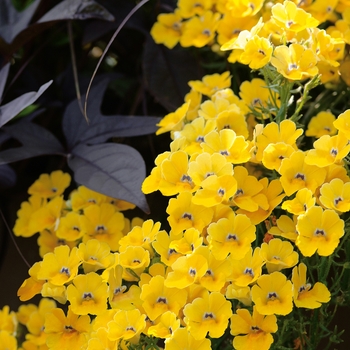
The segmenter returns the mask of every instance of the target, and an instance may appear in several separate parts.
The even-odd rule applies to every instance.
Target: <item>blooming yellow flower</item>
[[[173,240],[170,244],[169,247],[171,249],[175,249],[176,252],[178,252],[183,255],[190,254],[197,248],[202,245],[203,241],[203,237],[201,235],[199,231],[193,228],[191,228],[185,231],[184,230],[183,237],[181,234],[181,238]]]
[[[294,242],[297,238],[298,235],[296,229],[296,222],[297,218],[298,217],[294,216],[294,220],[289,217],[289,216],[285,215],[281,215],[276,221],[276,226],[273,226],[269,229],[268,233],[274,235],[283,237],[288,239]]]
[[[339,131],[346,135],[349,135],[350,131],[350,109],[349,109],[344,112],[340,114],[339,115],[333,123],[333,126]]]
[[[148,317],[153,321],[160,316],[169,310],[177,316],[181,308],[186,304],[187,298],[187,291],[184,289],[173,288],[169,288],[164,285],[165,279],[163,276],[158,275],[151,278],[150,283],[142,285],[142,291],[140,297],[143,302],[142,306]]]
[[[295,215],[299,215],[304,214],[307,210],[315,205],[316,199],[317,198],[313,197],[312,191],[306,188],[301,188],[303,189],[298,190],[294,199],[290,200],[287,200],[282,203],[282,209],[286,210],[291,213]]]
[[[279,271],[283,269],[292,267],[298,263],[298,253],[294,251],[291,242],[283,241],[277,238],[269,240],[269,243],[262,243],[260,253],[264,261],[266,261],[266,266],[269,274],[270,273],[275,271]]]
[[[79,349],[86,346],[89,332],[91,328],[90,323],[90,318],[88,315],[80,316],[76,314],[69,308],[66,317],[62,309],[56,308],[45,314],[45,332],[47,335],[47,344],[49,348],[53,350],[72,349]]]
[[[69,186],[71,179],[70,175],[68,173],[64,173],[60,170],[56,170],[58,171],[54,171],[50,174],[41,174],[38,180],[37,180],[29,187],[28,192],[31,195],[37,195],[41,197],[46,199],[51,198],[62,195],[65,189]]]
[[[305,164],[316,165],[320,167],[324,167],[334,163],[341,164],[342,159],[347,156],[350,150],[350,145],[348,142],[348,137],[342,133],[337,134],[339,135],[332,136],[328,135],[324,135],[317,140],[313,144],[314,148],[307,152],[305,159]]]
[[[156,324],[155,325],[148,328],[147,334],[158,338],[168,338],[172,337],[173,333],[180,327],[180,319],[178,319],[174,313],[170,311],[167,311],[161,315],[158,319]]]
[[[330,209],[324,210],[320,207],[316,206],[309,209],[305,214],[298,217],[297,226],[297,230],[299,234],[296,241],[296,245],[304,256],[312,256],[317,251],[318,254],[322,256],[328,256],[332,254],[339,243],[340,238],[344,235],[344,221],[340,219],[338,215],[335,211]]]
[[[160,256],[161,262],[168,266],[171,266],[174,261],[179,257],[183,255],[183,254],[179,252],[174,248],[170,248],[170,244],[176,239],[180,239],[182,237],[178,235],[176,236],[172,233],[170,233],[170,237],[165,231],[159,231],[155,241],[154,241],[152,245],[153,247]]]
[[[40,271],[42,262],[37,262],[28,270],[30,277],[24,280],[24,281],[17,291],[17,295],[21,301],[25,301],[29,300],[35,295],[40,293],[42,289],[42,287],[45,282],[44,280],[39,280],[38,276],[38,272]]]
[[[105,202],[107,197],[106,196],[102,194],[92,190],[84,186],[79,186],[78,189],[72,192],[70,197],[71,207],[72,205],[72,210],[76,212],[80,210],[85,208],[90,205],[97,204],[99,205]]]
[[[231,15],[235,17],[243,17],[252,16],[259,12],[263,5],[264,1],[260,0],[245,1],[229,0],[226,3],[226,8],[231,11]]]
[[[74,247],[71,251],[68,246],[64,245],[55,248],[53,253],[47,253],[44,257],[39,270],[37,276],[39,280],[46,280],[57,286],[60,286],[73,280],[78,273],[78,268],[82,261],[77,252],[78,248]]]
[[[216,73],[211,75],[207,75],[202,78],[202,80],[189,81],[188,84],[193,90],[197,91],[206,96],[210,97],[214,94],[219,90],[224,89],[230,87],[231,83],[231,78],[230,73],[231,72],[227,71],[221,74]]]
[[[227,280],[233,281],[234,284],[239,287],[246,287],[257,280],[261,274],[262,268],[264,264],[264,260],[260,254],[260,248],[258,247],[253,250],[251,247],[243,258],[239,260],[234,259],[234,256],[230,255],[232,265],[231,274]]]
[[[213,0],[179,0],[177,4],[177,6],[179,10],[180,15],[184,18],[190,18],[196,15],[197,15],[201,16],[206,10],[210,10],[212,8],[213,4]]]
[[[220,338],[224,333],[228,324],[228,320],[232,314],[231,303],[219,292],[207,293],[201,298],[197,298],[190,304],[186,305],[183,311],[185,316],[184,321],[187,325],[189,331],[194,338],[198,340],[204,339],[208,333],[211,338]]]
[[[207,350],[211,350],[211,344],[210,340],[206,338],[198,340],[196,340],[186,328],[178,328],[174,333],[171,338],[165,339],[165,346],[164,350],[173,350],[186,349]]]
[[[236,314],[231,315],[230,329],[230,333],[234,336],[233,343],[234,348],[238,350],[268,350],[273,342],[273,338],[271,334],[277,332],[277,319],[275,315],[264,316],[258,312],[256,307],[254,305],[252,316],[247,309],[237,309]]]
[[[128,246],[126,250],[120,253],[119,258],[119,264],[124,268],[123,275],[123,279],[130,281],[134,281],[138,279],[135,275],[139,276],[150,264],[150,255],[149,251],[140,246]],[[128,271],[130,269],[132,273]]]
[[[350,211],[350,182],[344,183],[340,178],[334,178],[328,183],[324,183],[320,189],[320,194],[319,200],[326,208],[335,210],[341,212],[345,212]]]
[[[193,46],[198,47],[202,47],[209,43],[214,39],[218,25],[218,22],[220,18],[220,14],[207,10],[200,16],[195,16],[188,20],[183,30],[183,34],[180,38],[180,42],[181,46],[186,47]]]
[[[225,295],[227,299],[236,299],[240,301],[243,305],[247,306],[251,306],[252,302],[251,298],[251,294],[250,287],[240,287],[236,285],[232,282],[227,286]]]
[[[5,305],[1,311],[0,309],[0,330],[3,330],[8,332],[11,334],[15,334],[16,332],[18,323],[17,318],[15,312],[11,311],[8,305]]]
[[[192,227],[196,228],[200,232],[210,223],[213,215],[213,208],[207,208],[201,205],[197,205],[192,202],[192,197],[191,193],[187,192],[181,192],[177,198],[171,198],[168,206],[166,212],[170,215],[167,219],[169,223],[172,230],[173,234],[178,234],[183,231]]]
[[[251,222],[249,218],[240,214],[236,215],[234,214],[227,218],[223,218],[209,225],[208,230],[208,236],[209,248],[216,259],[221,260],[226,258],[230,253],[233,259],[238,260],[242,259],[247,254],[250,249],[251,243],[256,239],[255,232],[256,228]]]
[[[63,239],[70,241],[74,241],[82,237],[86,232],[83,231],[81,221],[81,215],[75,212],[69,212],[66,216],[62,217],[59,222],[56,234],[58,238]]]
[[[156,125],[161,128],[159,128],[156,132],[156,136],[157,135],[170,131],[177,131],[182,129],[185,117],[189,107],[189,103],[187,102],[186,102],[175,111],[168,114]]]
[[[111,340],[115,340],[122,339],[127,340],[132,343],[137,343],[139,339],[141,332],[145,329],[146,325],[145,316],[137,309],[132,310],[121,310],[116,313],[112,321],[108,322],[108,338]]]
[[[170,49],[174,48],[179,41],[182,34],[183,28],[182,17],[179,10],[175,10],[174,13],[163,14],[159,14],[157,18],[157,22],[151,27],[150,33],[154,41],[158,44],[162,44],[166,46],[166,47]]]
[[[67,289],[67,297],[71,305],[72,311],[78,315],[85,315],[90,314],[95,315],[102,314],[107,308],[107,284],[103,281],[101,277],[94,272],[90,272],[89,274],[76,276],[73,281],[73,284],[70,284]]]
[[[313,193],[315,193],[316,189],[323,184],[326,174],[326,170],[316,165],[311,165],[307,164],[305,160],[306,156],[304,152],[300,151],[295,152],[288,158],[283,159],[279,172],[281,175],[280,181],[287,196],[291,195],[295,192],[303,188],[308,188]]]
[[[5,330],[0,330],[0,350],[17,350],[17,341],[16,336]]]
[[[317,282],[312,288],[311,284],[307,283],[306,274],[307,268],[304,263],[300,263],[298,266],[293,269],[292,275],[292,279],[294,291],[294,304],[298,307],[313,309],[321,307],[322,303],[326,303],[330,301],[331,295],[329,291],[323,283]]]
[[[317,57],[313,51],[299,44],[292,44],[289,46],[282,45],[275,48],[273,56],[271,59],[271,63],[277,70],[281,74],[286,78],[292,80],[302,80],[306,78],[315,76],[318,72],[317,63]]]
[[[268,275],[261,275],[257,281],[257,284],[252,287],[252,299],[258,312],[263,315],[270,315],[275,314],[282,315],[286,315],[292,312],[293,306],[292,300],[293,296],[293,289],[291,281],[287,280],[284,274],[276,271]]]

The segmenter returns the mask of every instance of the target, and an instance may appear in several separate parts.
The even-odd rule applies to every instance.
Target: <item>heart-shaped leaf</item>
[[[130,202],[136,205],[144,211],[148,213],[149,209],[145,196],[141,191],[141,185],[145,177],[146,170],[144,162],[141,156],[136,150],[129,146],[120,144],[107,143],[103,144],[89,146],[85,145],[80,145],[73,149],[71,156],[68,157],[68,164],[74,172],[74,177],[77,182],[91,189],[112,197]]]
[[[21,142],[22,146],[5,150],[0,153],[0,165],[34,157],[36,156],[52,154],[58,154],[65,155],[63,147],[54,135],[46,129],[36,124],[25,121],[9,126],[3,127],[2,130],[20,142]]]
[[[6,164],[2,165],[0,165],[0,189],[8,188],[14,186],[16,182],[16,173],[11,167]]]
[[[2,106],[0,106],[0,127],[1,127],[10,120],[27,107],[35,102],[52,83],[52,80],[41,86],[37,92],[29,92],[22,95]]]
[[[88,125],[80,110],[79,105],[77,100],[70,103],[66,109],[63,119],[63,130],[67,140],[68,147],[70,150],[75,146],[80,143],[94,144],[103,142],[112,137],[125,137],[143,135],[153,133],[157,130],[156,125],[161,118],[144,116],[105,116],[101,114],[100,108],[104,93],[108,85],[109,79],[104,79],[94,86],[90,91],[87,112],[89,120]]]

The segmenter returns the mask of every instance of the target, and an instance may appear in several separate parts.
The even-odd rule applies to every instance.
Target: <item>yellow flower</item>
[[[52,172],[49,176],[49,174],[44,174],[40,175],[39,179],[37,180],[29,187],[28,192],[31,195],[37,195],[41,197],[46,199],[51,198],[62,195],[65,189],[69,186],[71,179],[70,175],[68,173],[64,173],[60,170]]]
[[[100,193],[94,191],[84,186],[79,186],[77,190],[73,191],[71,194],[71,199],[70,199],[73,212],[74,211],[78,211],[87,207],[94,204],[98,204],[99,205],[105,202],[106,202],[106,196]]]
[[[240,301],[243,305],[247,306],[251,306],[252,302],[251,298],[251,294],[250,287],[240,287],[234,284],[235,283],[231,283],[227,286],[225,295],[227,299],[235,299]]]
[[[41,265],[42,262],[37,262],[29,269],[29,273],[30,277],[24,280],[24,281],[17,291],[17,295],[21,301],[25,301],[29,300],[35,295],[40,293],[42,289],[42,287],[45,282],[44,280],[39,280],[38,277],[38,272],[40,271]]]
[[[158,275],[151,278],[150,283],[142,285],[142,291],[140,297],[143,302],[142,306],[148,317],[153,321],[160,316],[169,310],[177,316],[181,308],[186,304],[187,298],[187,291],[184,289],[173,288],[169,288],[164,285],[165,279],[163,276]]]
[[[233,167],[232,163],[228,162],[226,158],[222,155],[218,153],[209,154],[205,152],[198,155],[195,160],[190,162],[189,167],[188,173],[189,175],[197,186],[200,186],[205,179],[212,175],[215,175],[219,177],[225,175],[233,175]]]
[[[18,323],[17,318],[15,312],[11,311],[10,313],[10,309],[8,305],[5,305],[1,311],[0,309],[0,330],[3,330],[8,332],[11,334],[15,334],[16,332]]]
[[[149,327],[147,334],[158,338],[168,338],[172,337],[174,332],[180,327],[180,319],[178,319],[174,313],[170,311],[167,311],[161,315],[154,326]]]
[[[237,17],[243,17],[252,16],[259,12],[262,7],[264,3],[264,1],[260,0],[245,1],[229,0],[226,3],[226,8],[231,11],[232,16]]]
[[[107,243],[101,242],[95,239],[91,239],[86,242],[86,244],[82,243],[79,243],[78,254],[83,262],[84,273],[94,272],[101,269],[105,269],[113,265],[115,260],[114,255],[110,252],[110,248]]]
[[[213,4],[213,0],[179,0],[177,4],[177,6],[179,10],[180,15],[184,18],[190,18],[196,15],[197,15],[201,16],[206,10],[210,10],[212,8]]]
[[[0,350],[17,350],[17,340],[15,336],[15,335],[9,333],[8,331],[4,330],[0,330]]]
[[[47,344],[49,348],[53,350],[70,349],[78,349],[85,346],[87,343],[88,335],[90,331],[90,317],[87,315],[81,316],[75,315],[69,307],[67,315],[66,317],[62,309],[56,308],[45,314],[45,332],[47,335]]]
[[[303,189],[298,190],[294,199],[292,200],[287,200],[282,203],[282,209],[286,210],[291,213],[295,215],[299,215],[304,214],[307,210],[315,205],[316,199],[317,198],[313,197],[312,191],[306,188],[301,188]]]
[[[167,266],[171,266],[174,261],[179,257],[183,255],[184,254],[179,253],[175,248],[170,248],[170,244],[176,239],[180,239],[179,235],[175,236],[172,232],[170,236],[164,231],[159,231],[155,241],[154,241],[152,245],[153,247],[160,256],[161,262],[165,264]]]
[[[231,78],[230,73],[231,72],[227,71],[221,74],[216,73],[211,75],[207,75],[203,77],[201,81],[197,80],[193,81],[189,81],[188,84],[193,90],[197,91],[206,96],[210,97],[214,94],[219,90],[230,87],[231,83]]]
[[[228,320],[232,315],[231,303],[219,292],[207,293],[201,298],[197,298],[190,304],[186,305],[183,312],[185,316],[184,321],[187,325],[189,331],[194,338],[198,340],[204,339],[208,333],[211,338],[220,338],[224,333],[228,324]]]
[[[350,131],[350,109],[349,109],[344,112],[340,114],[339,115],[333,123],[333,126],[339,131],[346,135],[349,135]]]
[[[164,350],[173,350],[186,349],[207,350],[211,350],[211,344],[210,340],[206,338],[198,340],[196,340],[186,328],[178,328],[174,333],[171,338],[165,339],[165,346]]]
[[[265,38],[259,37],[258,35],[254,35],[247,43],[244,50],[240,56],[239,59],[240,62],[247,65],[252,69],[258,69],[264,67],[268,63],[269,63],[272,56],[273,48],[269,40]]]
[[[150,256],[149,251],[140,246],[128,246],[126,250],[120,253],[119,258],[119,264],[124,268],[123,275],[123,279],[129,281],[133,281],[137,280],[137,276],[138,276],[149,266],[150,262]]]
[[[254,305],[252,316],[247,309],[237,309],[236,314],[231,315],[231,320],[230,333],[234,336],[233,345],[236,350],[268,350],[273,342],[273,338],[271,334],[277,332],[277,319],[275,315],[270,315],[266,316],[259,314],[256,307]]]
[[[292,80],[302,80],[306,78],[315,76],[318,72],[317,63],[317,58],[313,51],[299,44],[291,44],[289,47],[282,45],[275,48],[273,56],[271,59],[271,63],[277,70],[281,74],[286,78]]]
[[[305,162],[305,153],[301,151],[294,152],[289,158],[283,159],[279,172],[281,175],[280,181],[287,196],[289,196],[300,189],[307,188],[313,193],[315,193],[316,189],[323,184],[326,174],[326,170],[315,165],[310,165]]]
[[[268,233],[274,235],[283,237],[288,239],[294,242],[296,240],[298,235],[296,231],[296,216],[294,216],[294,222],[289,216],[285,215],[281,215],[276,221],[276,226],[272,226],[269,230]]]
[[[257,281],[257,284],[252,287],[252,299],[258,312],[263,315],[270,315],[275,314],[282,315],[286,315],[292,312],[293,306],[292,300],[293,296],[293,289],[291,281],[287,280],[284,274],[280,272],[274,272],[268,275],[261,275]]]
[[[183,33],[180,39],[181,46],[186,47],[193,46],[198,47],[202,47],[208,44],[214,39],[218,25],[218,22],[220,18],[220,13],[214,13],[209,10],[204,12],[201,16],[195,16],[188,20],[183,30]]]
[[[146,325],[145,316],[137,309],[132,310],[121,310],[117,312],[114,316],[112,321],[108,322],[108,339],[113,340],[123,339],[135,344],[138,342],[141,332],[145,329]]]
[[[294,251],[291,242],[283,241],[277,238],[269,240],[269,243],[262,243],[261,248],[260,254],[266,263],[266,266],[269,274],[270,273],[275,271],[279,271],[283,269],[292,267],[298,263],[298,253]]]
[[[230,253],[233,259],[238,260],[242,259],[247,254],[250,249],[251,244],[256,238],[255,232],[256,228],[251,222],[249,218],[241,214],[235,215],[234,213],[228,218],[223,218],[209,225],[208,230],[207,228],[208,234],[209,248],[216,259],[222,260],[226,258]]]
[[[230,257],[232,264],[231,274],[227,280],[233,281],[234,284],[239,287],[246,287],[250,284],[254,282],[260,277],[264,261],[260,254],[260,248],[258,247],[253,251],[251,247],[243,258],[238,260],[234,259],[234,256],[230,255]]]
[[[340,219],[337,213],[333,210],[328,209],[324,210],[320,207],[315,206],[309,209],[305,214],[298,217],[297,230],[299,234],[296,241],[296,245],[304,256],[312,256],[317,251],[318,254],[322,256],[328,256],[332,254],[339,243],[340,238],[344,235],[344,221]]]
[[[316,165],[320,167],[324,167],[335,163],[340,164],[343,158],[346,157],[350,150],[350,144],[348,143],[348,139],[346,135],[342,133],[338,133],[340,134],[334,136],[326,135],[321,137],[313,143],[314,148],[307,152],[305,159],[305,164]]]
[[[22,202],[21,207],[17,212],[17,217],[13,231],[16,236],[29,237],[33,236],[37,231],[37,227],[30,227],[29,224],[33,213],[34,213],[46,204],[46,200],[42,199],[39,195],[34,195],[28,198],[28,202]]]
[[[317,282],[312,288],[311,284],[307,283],[306,276],[307,267],[304,263],[300,263],[298,266],[293,269],[292,275],[292,279],[294,291],[294,304],[298,307],[313,309],[321,307],[322,303],[326,303],[330,301],[331,295],[329,291],[323,283]]]
[[[182,17],[179,11],[176,9],[174,13],[163,14],[159,14],[157,18],[157,22],[152,26],[150,33],[154,41],[158,44],[162,44],[166,46],[166,47],[170,49],[174,48],[179,41],[182,34],[183,28]]]
[[[194,228],[190,228],[184,232],[180,239],[172,240],[172,241],[169,246],[170,249],[175,249],[176,252],[178,252],[183,255],[190,254],[196,249],[203,244],[203,237],[201,237],[200,232]]]
[[[67,287],[67,298],[71,305],[71,309],[75,314],[82,315],[92,314],[95,315],[104,313],[107,308],[108,287],[106,283],[101,279],[103,278],[94,272],[91,272],[85,275],[79,275],[74,278],[73,283]]]
[[[81,215],[75,212],[69,212],[68,214],[60,219],[56,233],[57,237],[61,239],[64,239],[70,241],[74,241],[82,237],[86,232],[83,231],[81,223]]]
[[[320,201],[326,208],[335,210],[341,212],[345,212],[350,211],[350,182],[344,183],[340,178],[335,178],[329,183],[324,183],[320,189],[321,196],[319,198]]]
[[[307,28],[313,28],[318,26],[319,21],[313,18],[311,14],[298,7],[294,2],[286,0],[283,4],[279,3],[275,4],[271,9],[273,19],[278,26],[288,32],[298,33]]]
[[[182,192],[175,198],[171,198],[168,206],[166,212],[170,215],[167,219],[169,223],[172,230],[173,234],[177,234],[183,231],[192,227],[196,228],[200,232],[210,223],[213,215],[213,208],[207,208],[201,205],[197,205],[192,202],[192,195],[188,192]]]
[[[63,304],[67,303],[66,286],[58,286],[53,284],[49,282],[45,282],[42,287],[41,294],[44,297],[52,298],[59,302],[59,303]]]
[[[224,129],[218,132],[214,130],[208,134],[204,137],[204,141],[201,145],[203,151],[211,154],[215,153],[219,153],[225,156],[228,161],[234,164],[238,164],[246,162],[251,158],[250,151],[249,152],[250,145],[243,136],[237,136],[233,130],[229,129]]]
[[[39,269],[37,276],[39,280],[46,280],[57,286],[61,286],[68,282],[72,281],[78,273],[78,268],[81,263],[81,259],[77,253],[77,249],[75,246],[70,252],[70,248],[68,246],[64,245],[55,248],[53,253],[47,253],[44,257]]]
[[[81,219],[82,228],[86,233],[83,237],[83,242],[86,243],[90,239],[96,239],[102,242],[108,243],[112,251],[117,251],[119,247],[119,241],[123,235],[122,231],[124,227],[124,215],[116,210],[116,208],[111,204],[103,203],[100,205],[94,204],[89,206],[84,209],[84,214]]]
[[[278,142],[273,144],[274,143],[269,144],[264,150],[263,153],[262,162],[263,164],[267,169],[274,170],[278,171],[281,165],[283,159],[288,158],[290,157],[293,152],[294,154],[295,149],[290,145],[286,143],[282,142]]]
[[[189,102],[186,102],[181,106],[174,112],[172,112],[166,115],[157,125],[160,128],[156,131],[156,135],[157,135],[170,131],[177,131],[182,129],[183,127],[185,117],[189,107]]]

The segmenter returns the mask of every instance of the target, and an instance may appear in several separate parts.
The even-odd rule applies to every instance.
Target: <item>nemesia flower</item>
[[[71,194],[70,203],[71,201],[72,210],[76,212],[89,206],[90,205],[96,204],[100,205],[106,201],[106,196],[102,194],[92,190],[84,186],[79,186],[77,190],[73,191]]]
[[[5,330],[0,330],[0,350],[17,350],[17,341],[16,337],[12,334]]]
[[[189,228],[193,227],[202,232],[203,228],[208,225],[211,221],[213,214],[213,209],[205,207],[201,205],[197,205],[192,202],[192,195],[188,192],[182,192],[175,198],[170,198],[166,212],[170,215],[167,219],[169,223],[172,230],[173,234],[177,234]]]
[[[145,329],[146,325],[145,316],[137,309],[132,310],[121,310],[117,312],[114,316],[112,321],[108,322],[108,338],[111,340],[115,340],[122,339],[127,340],[132,343],[137,343],[139,339],[141,332]]]
[[[317,198],[313,197],[312,191],[306,188],[302,188],[296,192],[296,194],[295,198],[291,200],[287,200],[282,203],[282,209],[286,210],[291,213],[295,215],[299,215],[304,214],[307,210],[315,205],[316,199]]]
[[[1,311],[0,309],[0,330],[3,330],[8,332],[15,335],[17,327],[18,323],[15,312],[11,311],[8,305],[5,305]]]
[[[232,314],[231,303],[219,292],[207,293],[201,298],[196,298],[192,303],[185,306],[183,311],[185,316],[184,321],[187,325],[189,331],[194,338],[198,340],[204,339],[208,333],[211,338],[220,338],[224,333],[228,324],[228,320]]]
[[[108,331],[106,328],[100,327],[94,332],[92,332],[89,338],[88,343],[86,350],[108,350],[117,349],[118,347],[118,341],[113,341],[108,339]]]
[[[299,234],[296,241],[296,245],[304,256],[312,256],[316,251],[321,256],[328,256],[332,254],[338,245],[340,239],[344,234],[344,221],[340,219],[337,213],[333,210],[329,209],[324,210],[320,207],[316,206],[309,209],[305,214],[298,217],[297,226],[297,230]]]
[[[292,312],[293,306],[292,302],[293,294],[293,290],[291,281],[287,280],[284,274],[276,271],[270,274],[260,276],[257,282],[257,284],[252,287],[252,299],[258,312],[263,315],[271,315],[275,314],[282,315],[286,315]]]
[[[264,264],[264,260],[260,253],[260,248],[258,247],[254,249],[251,248],[242,259],[237,260],[232,256],[230,255],[232,265],[231,270],[231,274],[228,279],[233,282],[236,286],[241,287],[246,287],[254,282],[258,279],[262,272],[262,267]]]
[[[200,16],[195,16],[188,20],[183,30],[183,34],[180,38],[180,42],[181,46],[186,47],[192,46],[199,47],[203,47],[214,39],[218,25],[220,14],[207,10]]]
[[[251,306],[252,302],[251,297],[251,292],[250,287],[240,287],[236,285],[232,282],[227,286],[225,295],[227,299],[234,299],[238,300],[243,304],[246,306]]]
[[[87,343],[89,333],[91,328],[90,323],[90,317],[87,315],[81,316],[74,314],[70,307],[66,317],[62,309],[56,308],[45,314],[45,323],[44,328],[47,335],[47,344],[49,348],[55,350],[68,349],[72,349],[84,347]]]
[[[159,14],[157,18],[157,22],[155,22],[150,31],[151,36],[157,44],[162,44],[166,46],[166,47],[170,49],[174,48],[179,41],[182,34],[183,28],[182,17],[179,10],[175,10],[174,13],[163,14]]]
[[[82,237],[86,232],[83,231],[81,221],[81,215],[75,212],[69,212],[66,216],[62,217],[59,222],[58,229],[57,227],[56,233],[57,237],[61,239],[65,239],[69,241],[74,241]]]
[[[237,309],[235,314],[231,315],[230,329],[230,333],[234,336],[233,343],[234,348],[238,350],[268,350],[273,342],[273,338],[271,334],[277,332],[277,319],[275,315],[269,315],[265,316],[260,314],[257,310],[256,306],[254,306],[252,316],[247,309]]]
[[[31,195],[37,195],[41,197],[46,199],[51,198],[62,195],[64,191],[69,185],[71,180],[71,176],[67,173],[63,173],[60,169],[51,173],[52,174],[41,174],[38,180],[37,180],[29,187],[28,192]]]
[[[25,301],[29,300],[35,295],[40,293],[42,289],[42,287],[45,282],[44,280],[39,280],[38,275],[38,274],[41,268],[41,263],[43,262],[37,262],[33,264],[33,265],[29,270],[28,272],[30,276],[29,278],[25,279],[21,286],[19,288],[17,292],[17,295],[21,301]]]
[[[78,273],[78,268],[82,262],[80,257],[78,256],[77,251],[78,250],[75,246],[71,251],[68,246],[64,245],[55,248],[53,253],[47,253],[44,257],[37,275],[38,279],[42,280],[46,280],[58,286],[62,286],[64,284],[73,280]]]
[[[281,215],[276,221],[276,226],[272,226],[268,231],[269,234],[283,237],[288,239],[294,242],[297,238],[298,235],[296,231],[296,222],[297,218],[298,217],[294,216],[294,220],[289,217],[289,216],[285,215]]]
[[[126,250],[120,253],[119,258],[119,264],[124,268],[123,275],[123,279],[128,281],[132,281],[137,280],[137,276],[138,276],[149,266],[150,262],[150,255],[149,251],[140,246],[128,246]],[[128,271],[129,269],[132,273]]]
[[[75,313],[81,315],[94,314],[92,315],[102,314],[107,308],[108,287],[106,283],[101,279],[103,278],[94,272],[90,272],[85,275],[79,275],[74,278],[73,283],[67,287],[67,298],[71,305],[71,310]]]
[[[154,326],[149,327],[147,334],[158,338],[168,338],[172,337],[173,333],[180,327],[180,319],[178,319],[174,313],[170,311],[167,311],[161,315]]]
[[[170,248],[170,244],[176,239],[178,239],[181,237],[179,235],[175,236],[174,234],[170,233],[170,237],[165,231],[159,231],[159,232],[156,239],[153,243],[152,245],[155,250],[160,256],[160,260],[167,266],[171,266],[172,263],[179,257],[184,255],[178,252],[177,252],[175,248]]]
[[[326,303],[330,301],[331,295],[327,288],[324,284],[320,282],[316,282],[312,288],[311,284],[307,283],[306,274],[307,268],[304,263],[300,263],[298,266],[293,269],[292,274],[292,279],[294,291],[294,303],[297,307],[301,307],[311,309],[322,307],[322,303]]]
[[[337,130],[341,132],[345,135],[349,135],[350,129],[350,109],[349,109],[344,112],[340,114],[339,115],[333,123],[333,125]]]
[[[248,2],[244,2],[232,0],[228,0],[226,3],[226,8],[231,11],[232,16],[237,17],[245,17],[252,16],[257,13],[259,12],[262,7],[264,2],[261,0],[255,0]]]
[[[334,178],[329,183],[325,183],[321,186],[320,190],[320,194],[319,200],[326,208],[335,210],[341,212],[345,212],[350,211],[350,182],[344,183],[340,178]]]
[[[306,136],[313,137],[311,136],[318,138],[324,135],[335,135],[337,131],[333,124],[333,123],[336,119],[334,115],[330,112],[326,111],[320,111],[316,116],[312,117],[307,127],[307,129],[305,133]]]
[[[190,92],[185,95],[184,101],[189,103],[189,106],[188,111],[186,117],[187,121],[191,121],[195,120],[198,116],[198,110],[200,106],[202,99],[202,94],[198,91],[191,89]]]
[[[348,143],[348,139],[342,132],[337,135],[333,136],[328,135],[324,135],[317,140],[313,144],[314,148],[307,152],[305,159],[305,163],[311,165],[316,165],[320,167],[324,167],[328,165],[336,163],[340,164],[343,158],[346,157],[350,150],[350,144]]]
[[[49,282],[45,282],[42,286],[41,294],[43,297],[52,298],[62,304],[65,304],[67,301],[66,285],[58,286],[53,284]]]
[[[170,249],[175,249],[176,252],[178,252],[183,255],[190,254],[197,248],[202,245],[203,241],[203,237],[201,237],[201,235],[199,231],[193,228],[191,228],[183,232],[183,237],[180,238],[172,241],[169,246]]]
[[[211,350],[211,344],[210,340],[206,338],[198,340],[193,337],[187,328],[178,328],[174,333],[171,338],[165,339],[165,346],[164,350],[173,350],[186,349],[207,350]]]
[[[213,0],[179,0],[177,4],[177,6],[179,10],[180,15],[184,18],[190,18],[196,15],[197,15],[201,16],[206,10],[210,10],[212,8],[213,4]]]
[[[219,90],[230,87],[231,83],[231,78],[230,73],[231,72],[227,71],[221,74],[216,73],[214,74],[204,76],[201,80],[189,81],[188,84],[193,90],[197,91],[206,96],[210,97]]]
[[[298,263],[298,253],[294,251],[291,242],[283,241],[277,238],[269,240],[269,243],[262,243],[261,247],[260,254],[266,263],[266,266],[269,274],[270,273],[275,271],[279,271],[283,269],[292,267]]]
[[[250,250],[251,244],[256,238],[255,233],[256,228],[246,216],[238,214],[238,215],[233,214],[228,218],[223,218],[210,224],[207,230],[208,232],[208,236],[209,248],[215,258],[221,260],[226,258],[230,253],[233,259],[238,260],[242,259],[248,252]]]
[[[142,306],[146,313],[149,318],[153,321],[166,312],[170,311],[177,316],[181,308],[186,304],[187,298],[187,292],[185,289],[171,288],[166,287],[164,283],[165,279],[164,277],[159,275],[151,278],[150,283],[142,285],[142,291],[140,297],[143,302]]]
[[[57,231],[51,230],[46,229],[42,231],[41,231],[37,240],[37,243],[39,247],[39,255],[43,258],[45,254],[49,253],[50,252],[54,252],[54,249],[59,246],[66,245],[71,249],[76,246],[76,240],[70,241],[57,237],[56,232]]]
[[[174,131],[181,130],[183,125],[183,122],[189,107],[189,103],[187,102],[181,106],[174,112],[168,114],[164,117],[162,119],[157,125],[160,128],[156,131],[156,135],[157,135],[170,131]]]
[[[282,45],[275,48],[273,55],[271,59],[271,63],[277,70],[281,74],[286,78],[292,80],[300,80],[311,77],[315,76],[318,72],[317,63],[317,58],[313,51],[299,44],[292,44],[289,46]]]

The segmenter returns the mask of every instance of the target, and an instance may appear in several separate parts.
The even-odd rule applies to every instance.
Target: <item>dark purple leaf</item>
[[[0,165],[0,189],[5,188],[11,187],[15,185],[16,181],[16,174],[14,170],[9,166],[6,164],[2,165]]]
[[[19,141],[23,146],[5,150],[0,153],[0,165],[34,157],[36,156],[52,154],[59,154],[64,155],[65,153],[63,147],[54,135],[46,129],[38,125],[25,121],[9,126],[3,127],[2,130],[13,138]]]
[[[187,81],[200,79],[201,75],[199,71],[199,67],[194,57],[190,54],[189,50],[177,47],[171,50],[162,45],[157,45],[149,35],[144,46],[143,64],[145,79],[150,93],[155,97],[157,101],[170,111],[174,111],[183,103],[185,94],[190,91]]]
[[[10,65],[10,63],[7,63],[0,71],[0,103],[1,105],[2,97],[4,89],[7,79],[9,71]]]
[[[29,23],[41,0],[36,0],[28,7],[22,12],[18,12],[14,7],[11,0],[0,0],[0,35],[4,41],[10,44],[19,33],[27,27]]]
[[[80,110],[77,100],[71,102],[66,109],[63,119],[63,130],[67,140],[68,148],[71,149],[79,143],[95,144],[103,142],[112,137],[125,137],[143,135],[153,133],[157,130],[156,124],[161,120],[157,117],[129,116],[105,116],[101,114],[100,108],[104,93],[108,85],[109,79],[104,79],[94,86],[89,94],[88,107],[87,112],[89,120],[88,125]]]
[[[73,149],[71,156],[68,159],[68,164],[74,172],[74,177],[77,183],[81,184],[93,190],[107,195],[112,197],[130,202],[136,205],[144,211],[148,213],[149,209],[146,199],[141,190],[141,185],[145,177],[145,165],[141,156],[136,150],[129,146],[120,144],[106,143],[108,144],[92,145],[94,146],[80,145]]]
[[[10,102],[0,107],[0,128],[6,123],[13,118],[24,109],[34,103],[52,83],[52,80],[39,87],[41,88],[36,92],[29,92],[22,95]]]
[[[39,19],[38,23],[48,22],[53,21],[70,19],[71,20],[84,20],[92,18],[97,18],[109,21],[113,21],[114,17],[102,6],[94,0],[64,0],[49,11],[45,15]]]

